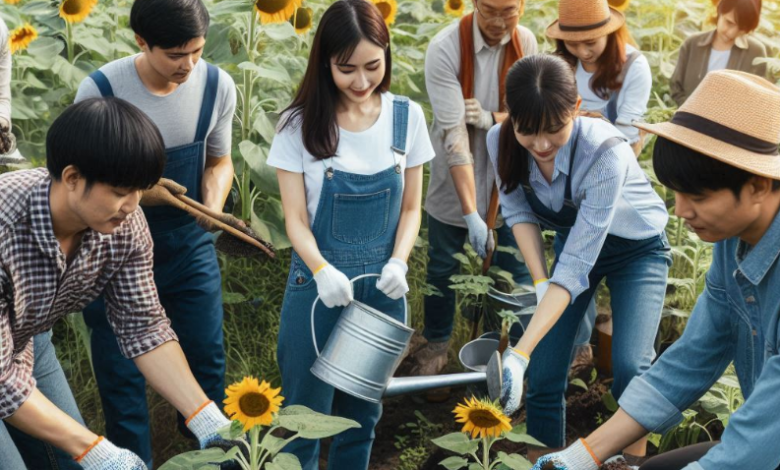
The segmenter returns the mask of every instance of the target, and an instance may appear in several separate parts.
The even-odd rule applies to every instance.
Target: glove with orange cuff
[[[103,437],[101,435],[83,454],[75,459],[85,470],[148,470],[144,462],[135,454],[128,450],[119,448]]]
[[[598,470],[602,465],[595,456],[584,439],[580,439],[563,451],[546,455],[540,458],[533,467],[532,470],[550,469],[561,470]]]

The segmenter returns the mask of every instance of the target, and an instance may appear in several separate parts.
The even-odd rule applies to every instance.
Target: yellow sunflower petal
[[[25,23],[25,24],[11,31],[9,35],[10,51],[13,54],[19,51],[27,49],[30,43],[38,37],[38,31],[29,23]]]
[[[269,383],[263,381],[259,383],[255,377],[244,377],[243,381],[229,385],[226,390],[227,397],[223,400],[225,412],[231,419],[239,421],[243,425],[245,432],[257,425],[267,426],[271,424],[274,414],[278,412],[284,397],[279,396],[280,388],[272,389]]]
[[[301,5],[302,0],[255,0],[254,4],[254,8],[259,15],[262,24],[282,23],[289,20]]]
[[[3,1],[7,4],[14,5],[18,4],[21,0],[5,0]]]
[[[465,0],[445,0],[444,5],[444,9],[445,13],[453,16],[460,17],[463,13],[465,9]]]
[[[398,5],[397,0],[372,0],[377,7],[381,13],[386,24],[389,26],[393,24],[395,20],[396,14],[398,9]]]
[[[630,0],[608,0],[609,5],[613,8],[617,10],[622,12],[626,10],[629,6]]]
[[[312,27],[312,23],[313,13],[311,8],[305,7],[298,7],[293,15],[290,19],[290,22],[293,26],[297,34],[302,35],[306,33]]]
[[[66,22],[73,23],[82,22],[90,13],[97,4],[99,0],[62,0],[59,9],[59,16],[63,18]]]
[[[479,438],[488,436],[495,437],[500,437],[503,433],[511,430],[510,420],[496,405],[487,400],[480,400],[473,397],[471,399],[467,399],[464,405],[457,405],[453,412],[456,416],[456,422],[463,423],[462,432],[471,434],[472,438]]]

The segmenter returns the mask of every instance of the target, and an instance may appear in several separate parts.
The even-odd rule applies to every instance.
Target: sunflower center
[[[484,428],[491,428],[500,425],[501,421],[491,411],[485,410],[472,410],[469,414],[469,420],[473,423],[475,427]]]
[[[294,27],[300,29],[308,26],[311,22],[311,17],[309,11],[305,8],[300,8],[295,16],[295,22]]]
[[[65,0],[65,1],[62,7],[63,12],[69,15],[76,15],[83,12],[83,10],[88,6],[80,0]]]
[[[385,19],[389,17],[389,16],[392,12],[392,8],[390,4],[386,2],[381,2],[376,4],[377,7],[380,11],[382,15]]]
[[[254,392],[250,392],[242,396],[239,400],[239,407],[244,414],[250,417],[258,417],[263,415],[269,410],[271,403],[265,395]]]
[[[290,2],[290,0],[256,0],[255,5],[257,9],[261,12],[265,13],[270,14],[276,13],[286,8]]]
[[[25,28],[14,35],[11,39],[12,42],[21,42],[26,40],[27,38],[32,36],[32,32]]]
[[[449,3],[452,9],[457,10],[461,8],[463,4],[462,1],[463,0],[450,0]]]

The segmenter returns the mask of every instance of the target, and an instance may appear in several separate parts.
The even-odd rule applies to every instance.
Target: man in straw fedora
[[[424,335],[428,342],[413,355],[417,361],[412,374],[436,374],[446,365],[449,340],[452,332],[456,298],[455,292],[449,288],[451,275],[459,273],[460,263],[452,255],[462,252],[467,239],[480,257],[485,259],[494,246],[486,222],[494,179],[486,144],[487,130],[506,117],[504,101],[504,79],[510,66],[520,58],[537,53],[537,42],[532,32],[518,24],[524,12],[525,0],[474,0],[474,11],[448,26],[433,38],[428,48],[425,61],[426,85],[434,115],[431,138],[437,157],[432,161],[430,180],[425,203],[428,220],[429,260],[427,282],[439,289],[443,296],[426,296]],[[496,265],[511,273],[516,283],[531,284],[527,268],[510,253],[496,253]],[[498,245],[514,245],[509,227],[501,226],[498,230]]]
[[[780,215],[780,154],[780,89],[761,78],[741,71],[712,71],[668,123],[635,125],[659,136],[654,151],[654,169],[660,181],[675,191],[675,210],[703,241],[715,242],[712,264],[707,274],[705,289],[695,306],[683,336],[643,375],[634,379],[619,400],[620,410],[606,423],[585,439],[580,439],[564,451],[541,457],[534,468],[541,469],[552,463],[559,469],[596,470],[603,461],[649,432],[664,433],[683,420],[682,412],[709,390],[733,361],[746,403],[732,415],[720,441],[695,445],[657,456],[641,466],[642,470],[743,468],[770,470],[780,467],[780,452],[777,445],[780,423],[775,414],[780,405],[780,307]]]

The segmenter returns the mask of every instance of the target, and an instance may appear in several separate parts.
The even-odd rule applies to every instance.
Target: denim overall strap
[[[408,127],[408,118],[409,98],[402,96],[395,96],[393,103],[393,142],[392,149],[402,156],[406,154],[406,146]]]
[[[167,162],[162,176],[173,180],[187,188],[187,196],[202,203],[201,187],[206,149],[205,141],[214,110],[219,81],[219,68],[207,63],[207,79],[197,125],[195,139],[193,143],[166,149]],[[181,210],[166,206],[144,207],[151,233],[165,232],[177,229],[189,224],[194,224],[194,219],[189,215]]]
[[[605,117],[614,125],[616,122],[618,117],[617,108],[617,104],[625,79],[630,68],[633,63],[641,54],[639,51],[634,51],[627,56],[627,57],[620,74],[619,75],[618,80],[621,84],[621,88],[613,92],[610,97],[605,110]]]
[[[109,81],[103,72],[99,70],[97,70],[92,73],[88,76],[94,81],[100,92],[103,97],[113,97],[114,95],[112,87]]]

